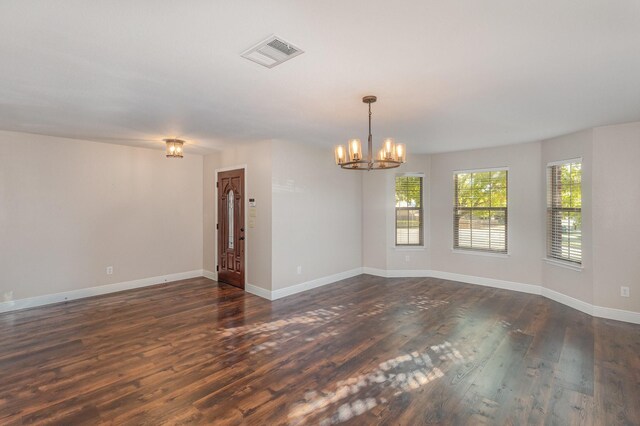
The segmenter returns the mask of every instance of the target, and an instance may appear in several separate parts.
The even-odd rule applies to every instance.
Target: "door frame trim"
[[[248,168],[246,164],[232,166],[215,169],[214,178],[214,225],[218,223],[218,188],[216,184],[218,181],[218,174],[221,172],[242,169],[244,170],[244,220],[246,232],[245,235],[249,235],[248,220],[248,201],[247,174]],[[249,244],[245,242],[244,247],[244,285],[246,290],[248,280],[249,262]],[[218,253],[218,229],[214,228],[215,265],[218,265],[219,258]],[[216,282],[218,279],[218,275],[217,271],[213,271]]]

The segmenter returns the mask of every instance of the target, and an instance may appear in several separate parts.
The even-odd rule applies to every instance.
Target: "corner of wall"
[[[594,301],[593,296],[594,292],[593,271],[594,266],[592,237],[593,233],[592,208],[592,191],[593,183],[592,179],[593,161],[593,129],[587,129],[542,141],[541,161],[540,168],[545,171],[548,163],[576,158],[583,158],[582,197],[583,230],[588,231],[583,233],[583,267],[580,271],[564,268],[541,260],[542,285],[550,291],[593,305]],[[541,175],[542,190],[539,198],[540,208],[540,216],[544,224],[540,239],[546,238],[546,196],[547,186],[546,172]],[[546,244],[542,246],[541,259],[546,258]]]

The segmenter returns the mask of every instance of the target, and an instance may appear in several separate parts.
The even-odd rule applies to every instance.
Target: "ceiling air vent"
[[[252,47],[241,54],[241,56],[268,68],[272,68],[294,57],[304,53],[301,49],[277,36],[271,36]]]

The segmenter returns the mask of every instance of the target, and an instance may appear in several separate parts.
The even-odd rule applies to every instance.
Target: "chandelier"
[[[166,146],[166,158],[183,158],[183,149],[184,141],[179,139],[164,139]]]
[[[383,146],[375,158],[373,156],[371,126],[371,104],[377,101],[376,96],[366,96],[361,100],[369,105],[369,122],[368,149],[366,159],[363,155],[361,143],[360,139],[352,139],[348,141],[348,149],[343,145],[339,145],[335,147],[335,160],[337,165],[344,169],[363,170],[390,169],[398,167],[406,161],[406,148],[405,144],[397,144],[390,138],[385,139]]]

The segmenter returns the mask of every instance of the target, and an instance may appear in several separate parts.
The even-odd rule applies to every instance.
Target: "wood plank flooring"
[[[539,296],[427,278],[387,279],[364,275],[270,303],[227,285],[200,278],[0,315],[0,424],[228,424],[232,425],[433,424],[472,425],[483,424],[640,425],[640,326],[595,318]]]

